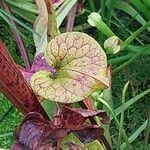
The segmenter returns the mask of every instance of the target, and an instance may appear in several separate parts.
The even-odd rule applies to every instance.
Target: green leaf
[[[32,3],[25,0],[20,0],[22,1],[18,0],[5,0],[5,2],[6,2],[10,5],[14,6],[21,9],[30,13],[32,13],[36,15],[38,15],[38,10],[36,5]]]
[[[33,37],[36,48],[36,55],[37,55],[42,52],[44,52],[46,48],[48,43],[47,38],[47,31],[48,21],[48,17],[47,8],[44,0],[36,0],[36,3],[39,9],[39,15],[36,20],[34,24],[34,28],[36,32],[40,35],[40,37],[34,34]]]
[[[139,100],[144,96],[150,93],[150,89],[148,89],[138,95],[134,97],[125,103],[125,105],[124,110],[128,109],[130,106]],[[120,114],[122,110],[122,106],[119,107],[114,110],[116,115],[119,115]]]
[[[26,29],[31,32],[37,36],[39,36],[39,34],[34,30],[21,21],[19,20],[15,17],[9,14],[0,8],[0,12],[1,12],[11,19],[15,21],[17,23],[22,26]]]
[[[86,144],[85,143],[85,147],[89,148],[87,149],[90,150],[107,150],[101,145],[103,144],[99,143],[100,142],[96,140],[90,143]]]
[[[146,23],[146,22],[140,14],[131,6],[127,3],[123,1],[117,0],[116,3],[113,4],[113,8],[118,9],[123,11],[137,20],[140,24],[145,25]],[[148,29],[149,32],[150,30],[150,28],[146,28]]]
[[[61,146],[63,150],[69,150],[68,145],[67,147],[67,143],[71,143],[76,144],[80,146],[84,147],[84,144],[72,133],[68,134],[70,135],[65,136],[65,137],[61,143]]]
[[[51,118],[52,119],[56,113],[57,107],[55,103],[56,102],[49,101],[48,99],[44,99],[46,100],[43,100],[41,104],[47,114],[48,114],[49,118]]]
[[[18,33],[24,38],[26,39],[22,33],[17,29],[15,25],[11,23],[9,19],[2,13],[1,12],[0,10],[0,17],[2,17],[8,24],[12,29]]]
[[[147,125],[147,120],[134,132],[128,139],[130,143],[134,141],[141,133],[146,127]],[[121,150],[123,150],[126,146],[126,145],[124,142],[121,146]]]
[[[124,123],[124,118],[125,104],[125,98],[126,92],[128,88],[129,84],[129,82],[127,82],[124,87],[123,89],[122,96],[122,107],[120,121],[119,127],[119,131],[118,144],[119,149],[121,145],[121,143],[122,135],[121,137],[122,130]]]
[[[131,0],[131,2],[135,7],[141,11],[148,20],[150,20],[150,10],[139,0]]]
[[[84,98],[88,96],[92,93],[98,90],[101,90],[109,86],[109,80],[107,77],[107,63],[106,56],[100,45],[92,38],[84,33],[76,32],[70,32],[64,33],[59,35],[50,41],[47,48],[45,52],[45,58],[48,63],[56,68],[56,72],[53,76],[47,71],[40,71],[34,74],[31,78],[31,85],[34,91],[38,94],[45,98],[58,102],[71,103],[83,100]]]
[[[60,7],[57,11],[56,13],[57,19],[57,26],[59,29],[59,27],[69,12],[74,5],[77,1],[78,0],[66,0]]]
[[[33,23],[35,20],[37,16],[28,12],[13,6],[10,7],[12,12],[13,12],[24,19],[30,22],[31,23]]]

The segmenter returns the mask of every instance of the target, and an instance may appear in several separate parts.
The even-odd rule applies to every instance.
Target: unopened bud
[[[115,54],[120,51],[120,46],[121,40],[116,36],[111,36],[111,37],[107,39],[104,43],[104,48],[106,49],[106,53],[109,54]]]

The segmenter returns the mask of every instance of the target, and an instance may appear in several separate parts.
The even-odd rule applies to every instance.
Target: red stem
[[[73,28],[75,17],[77,6],[77,1],[70,11],[68,15],[67,25],[66,30],[66,32],[71,32]]]
[[[7,49],[2,41],[0,41],[0,91],[2,91],[11,102],[25,115],[30,112],[38,112],[42,114],[46,119],[48,118],[47,115],[43,109],[36,96],[28,85],[28,83],[26,82],[19,69],[9,54]]]
[[[18,33],[16,32],[11,28],[10,28],[12,32],[14,37],[19,50],[25,65],[26,69],[30,69],[30,64],[28,55],[27,50],[26,50],[22,39]],[[9,8],[3,1],[2,4],[5,10],[8,14],[12,14],[11,13]],[[16,26],[16,23],[11,19],[9,19],[11,23],[15,26]]]

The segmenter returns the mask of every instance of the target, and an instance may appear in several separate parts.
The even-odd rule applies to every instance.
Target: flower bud
[[[104,48],[106,49],[106,53],[109,54],[115,54],[120,51],[120,46],[121,40],[116,36],[111,36],[111,37],[107,39],[104,43]]]

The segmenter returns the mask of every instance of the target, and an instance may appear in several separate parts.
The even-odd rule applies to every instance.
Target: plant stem
[[[108,60],[108,64],[117,65],[121,63],[123,63],[128,60],[132,58],[135,54],[131,53],[129,53],[129,54],[115,58],[110,59]]]
[[[25,115],[30,112],[38,112],[44,116],[47,120],[49,118],[39,102],[37,97],[33,92],[24,78],[21,72],[18,67],[13,60],[7,49],[2,41],[0,39],[0,61],[1,59],[0,68],[0,91],[4,93],[8,99],[9,100],[13,103],[14,106],[18,108],[20,112],[21,112]]]
[[[104,20],[105,14],[105,0],[101,0],[100,2],[101,8],[101,16],[102,20]]]
[[[70,11],[69,11],[67,23],[66,32],[71,32],[73,28],[75,17],[77,5],[77,2],[76,2]]]
[[[119,128],[120,124],[119,126],[119,122],[114,112],[106,101],[99,97],[96,98],[96,99],[103,104],[104,104],[113,117],[117,127]],[[126,134],[124,129],[122,127],[121,133],[124,140],[127,146],[127,148],[128,150],[132,150],[133,149],[128,140],[128,138]]]
[[[107,20],[107,24],[109,28],[110,26],[112,13],[112,2],[114,1],[110,0],[109,1],[107,5],[108,7]]]
[[[137,30],[129,37],[121,44],[121,49],[124,49],[128,44],[129,46],[129,42],[130,44],[137,36],[138,35],[148,27],[150,26],[150,21],[147,22],[147,23],[142,26],[142,27]]]
[[[133,57],[129,60],[115,69],[112,73],[113,73],[113,75],[117,73],[121,70],[128,66],[130,64],[134,61],[140,56],[143,54],[143,50],[144,52],[147,48],[148,47],[141,49],[138,53],[133,56],[135,57]]]
[[[16,32],[11,28],[10,28],[12,32],[14,37],[19,50],[25,65],[26,69],[30,69],[30,65],[29,58],[27,51],[25,47],[22,39],[18,33]],[[2,4],[5,10],[8,14],[12,14],[11,13],[9,8],[3,1]],[[16,24],[12,19],[9,19],[12,24],[13,24],[17,29]]]
[[[123,128],[124,118],[125,102],[125,96],[129,83],[130,82],[127,82],[124,87],[123,89],[122,96],[122,105],[121,116],[120,120],[119,131],[118,144],[118,148],[121,149],[121,137],[122,139],[121,134]]]
[[[148,150],[148,141],[150,133],[150,111],[149,109],[148,115],[147,128],[146,126],[145,136],[144,143],[143,150]]]
[[[56,19],[55,10],[54,11],[52,0],[45,0],[46,5],[48,14],[48,28],[47,32],[48,36],[48,41],[49,41],[53,38],[59,34],[59,31],[57,27],[57,23]]]
[[[91,8],[91,11],[94,12],[96,11],[95,7],[94,2],[93,0],[88,0]]]

